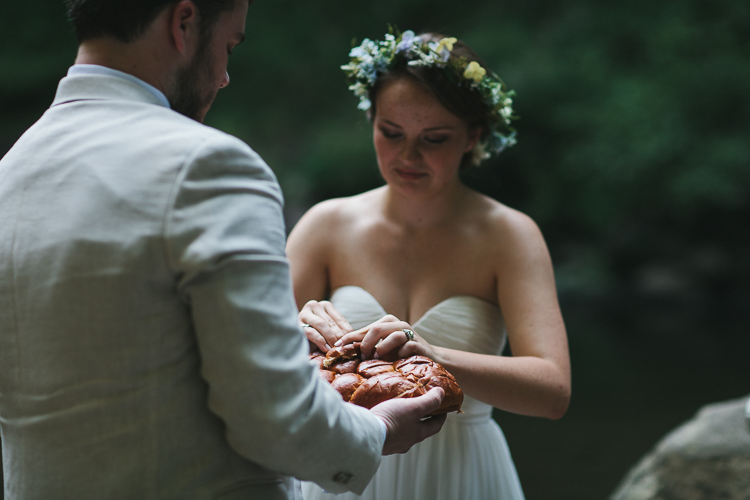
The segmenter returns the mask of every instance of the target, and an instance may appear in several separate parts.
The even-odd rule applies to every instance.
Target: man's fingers
[[[383,454],[387,455],[397,453],[404,453],[415,444],[422,441],[438,432],[445,421],[445,415],[424,419],[429,414],[438,409],[444,396],[443,390],[439,388],[434,388],[424,395],[415,398],[405,399],[392,399],[379,404],[372,408],[372,413],[379,417],[385,422],[387,430],[386,442],[384,443]]]
[[[441,415],[433,416],[426,419],[422,421],[422,426],[420,427],[421,437],[420,441],[425,439],[435,434],[440,431],[447,418],[447,414],[443,414]]]
[[[435,411],[439,408],[445,395],[444,390],[439,387],[434,387],[424,395],[414,399],[419,401],[421,406],[415,411],[420,415],[426,415]]]
[[[394,417],[401,414],[406,421],[416,421],[424,417],[437,410],[441,404],[445,394],[442,388],[435,387],[423,395],[412,398],[402,399],[399,398],[387,400],[373,407],[371,411],[378,414],[383,413],[384,418],[388,418],[392,413]]]

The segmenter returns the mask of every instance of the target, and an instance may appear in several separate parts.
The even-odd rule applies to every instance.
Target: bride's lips
[[[405,170],[401,169],[395,169],[396,174],[402,179],[412,181],[420,179],[428,175],[423,172]]]

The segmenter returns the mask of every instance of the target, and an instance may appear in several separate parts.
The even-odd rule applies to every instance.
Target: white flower
[[[371,103],[369,99],[365,98],[363,98],[358,105],[358,109],[365,111],[369,110],[371,106]]]
[[[443,38],[437,42],[426,42],[409,30],[397,35],[386,34],[383,41],[363,40],[361,44],[350,51],[350,63],[341,66],[353,83],[348,87],[359,98],[358,109],[369,110],[372,104],[368,98],[368,94],[379,76],[391,70],[395,64],[406,64],[413,67],[438,67],[447,72],[453,72],[457,76],[468,80],[468,87],[478,93],[487,109],[487,117],[491,120],[489,133],[485,140],[477,143],[472,151],[472,162],[478,165],[482,161],[516,143],[516,133],[510,126],[513,117],[512,101],[513,91],[506,91],[501,80],[474,61],[463,68],[458,67],[461,59],[450,62],[451,53],[458,39],[450,37]]]

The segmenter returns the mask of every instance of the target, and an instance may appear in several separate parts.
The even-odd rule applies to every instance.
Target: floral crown
[[[497,154],[516,143],[516,132],[511,126],[511,120],[517,118],[513,115],[512,98],[515,94],[513,90],[506,90],[505,85],[499,77],[483,68],[475,61],[470,62],[463,56],[452,55],[453,45],[457,42],[457,38],[444,38],[437,42],[424,40],[410,30],[400,33],[391,29],[383,41],[374,41],[366,39],[349,53],[350,63],[341,67],[352,83],[349,88],[360,98],[358,108],[364,110],[370,109],[371,103],[368,96],[378,77],[399,65],[418,66],[428,66],[442,68],[449,80],[460,86],[466,86],[478,92],[487,110],[489,132],[484,140],[479,141],[472,153],[472,161],[476,165],[493,154]]]

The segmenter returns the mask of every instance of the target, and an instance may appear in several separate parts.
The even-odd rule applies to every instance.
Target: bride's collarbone
[[[401,318],[419,316],[439,303],[453,296],[471,296],[484,301],[497,304],[493,255],[478,237],[472,241],[452,235],[433,238],[416,238],[412,240],[385,233],[356,234],[342,243],[333,254],[328,267],[330,281],[333,290],[341,286],[354,285],[361,287],[380,301],[388,313]]]
[[[349,239],[346,243],[338,247],[338,252],[342,258],[352,257],[359,261],[385,261],[390,266],[397,260],[402,262],[419,263],[428,261],[443,260],[448,263],[469,260],[473,261],[484,258],[489,249],[481,237],[471,236],[457,232],[439,232],[435,231],[410,234],[394,234],[387,232],[374,232],[370,234],[359,235]]]
[[[399,250],[378,249],[370,247],[356,252],[345,253],[330,262],[329,275],[333,288],[348,284],[357,284],[375,295],[393,297],[393,302],[401,304],[421,304],[434,305],[429,302],[442,300],[452,295],[469,295],[493,302],[496,294],[496,280],[492,262],[479,253],[463,252],[455,248],[428,248],[421,252],[410,252]]]

